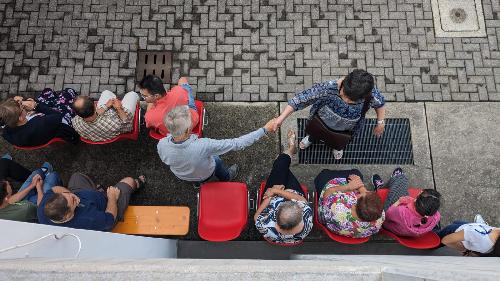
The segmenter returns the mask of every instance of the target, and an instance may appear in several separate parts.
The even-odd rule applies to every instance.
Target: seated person
[[[51,164],[45,161],[42,166],[42,167],[32,172],[28,178],[23,184],[18,191],[14,196],[15,196],[21,193],[25,196],[19,200],[26,200],[37,206],[40,204],[43,194],[52,189],[52,187],[62,184],[62,181],[58,173],[53,171],[53,168]],[[36,186],[36,192],[32,189]]]
[[[200,138],[196,135],[192,134],[192,128],[191,115],[188,106],[178,106],[168,113],[165,119],[165,125],[168,129],[170,133],[167,137],[161,139],[157,145],[158,153],[161,159],[170,169],[176,177],[182,180],[197,183],[205,182],[215,175],[221,181],[232,181],[236,176],[238,168],[236,164],[227,169],[219,156],[228,152],[233,151],[241,150],[251,145],[264,136],[267,132],[272,131],[274,123],[274,119],[268,122],[265,126],[238,138],[218,140],[206,138]]]
[[[258,231],[263,235],[266,240],[278,243],[288,243],[292,244],[303,240],[309,233],[313,226],[313,217],[312,210],[307,201],[299,182],[289,169],[291,161],[291,156],[296,153],[295,134],[293,131],[288,131],[288,150],[284,153],[280,154],[273,164],[273,167],[266,183],[262,200],[254,216],[255,225]]]
[[[377,234],[381,227],[385,217],[381,200],[375,192],[369,192],[365,187],[362,180],[362,174],[357,170],[345,170],[341,171],[323,170],[315,179],[315,187],[319,195],[318,210],[318,218],[321,223],[325,224],[330,231],[339,235],[356,238],[362,238]]]
[[[424,189],[416,199],[408,196],[409,181],[400,167],[394,170],[387,186],[390,190],[387,197],[384,205],[385,219],[383,227],[397,235],[402,236],[415,237],[431,231],[440,222],[440,215],[439,211],[441,194],[433,189]],[[373,185],[378,189],[384,187],[384,182],[378,174],[374,174],[372,178]]]
[[[58,137],[76,145],[79,141],[79,135],[73,128],[64,121],[63,114],[50,108],[42,103],[38,103],[31,99],[27,100],[14,99],[10,98],[0,104],[0,118],[6,125],[3,132],[3,137],[10,143],[17,146],[36,146],[45,144],[54,138]],[[33,114],[28,114],[28,112],[33,112]]]
[[[451,224],[440,230],[438,234],[441,238],[442,244],[461,252],[465,256],[475,256],[500,257],[500,228],[496,227],[492,227],[485,222],[481,215],[477,214],[472,224],[465,221],[455,221]]]
[[[117,98],[115,94],[106,90],[101,95],[96,105],[88,96],[79,96],[74,102],[73,107],[77,115],[72,120],[73,126],[78,133],[84,138],[96,142],[109,140],[123,133],[129,132],[133,130],[133,122],[136,110],[137,103],[139,99],[138,93],[130,92],[125,95],[121,101]]]
[[[86,175],[79,173],[74,173],[71,177],[68,184],[68,189],[61,186],[56,186],[45,193],[41,202],[38,207],[37,214],[39,223],[44,224],[91,230],[106,231],[111,231],[117,221],[122,220],[125,211],[128,205],[131,194],[137,189],[145,185],[145,177],[140,175],[139,179],[134,179],[130,177],[126,177],[114,186],[107,187],[107,197],[103,191],[99,191],[93,181]]]
[[[191,87],[188,82],[187,78],[181,77],[178,82],[178,85],[174,87],[167,93],[163,85],[163,81],[159,77],[151,75],[147,75],[140,81],[139,86],[141,95],[147,103],[147,109],[145,115],[145,119],[146,127],[154,129],[159,133],[163,135],[167,135],[167,129],[164,124],[164,119],[167,113],[171,111],[174,108],[181,105],[188,105],[190,109],[191,119],[191,128],[195,128],[199,121],[199,114],[197,111]]]

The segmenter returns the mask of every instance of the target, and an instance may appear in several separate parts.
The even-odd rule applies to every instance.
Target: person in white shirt
[[[477,214],[475,218],[474,222],[470,223],[462,221],[456,221],[439,231],[438,234],[442,239],[442,244],[459,251],[465,256],[489,256],[500,257],[500,232],[500,228],[489,226],[484,220],[481,215]]]

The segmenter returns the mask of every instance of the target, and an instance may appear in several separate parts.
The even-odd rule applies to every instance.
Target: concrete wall
[[[175,258],[177,254],[177,240],[163,239],[101,232],[60,227],[28,223],[0,220],[1,239],[0,240],[0,250],[17,245],[29,242],[48,234],[54,233],[60,236],[66,233],[74,234],[80,238],[82,246],[78,258],[125,258],[134,259],[157,258]],[[0,254],[0,259],[9,259],[33,257],[50,258],[74,258],[78,250],[78,240],[72,236],[67,236],[57,241],[53,236],[31,245],[6,252]]]

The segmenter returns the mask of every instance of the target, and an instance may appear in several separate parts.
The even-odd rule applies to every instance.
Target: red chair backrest
[[[136,106],[136,108],[133,123],[133,128],[131,132],[121,134],[109,140],[103,141],[99,141],[97,142],[86,139],[82,137],[80,137],[81,141],[87,143],[87,144],[100,145],[107,144],[126,139],[133,140],[137,140],[139,135],[140,127],[139,121],[140,117],[140,106],[139,101]]]
[[[197,135],[200,139],[202,137],[203,133],[203,118],[205,113],[204,110],[204,103],[198,100],[195,100],[195,105],[196,105],[199,116],[199,121],[197,125],[192,129],[192,133]],[[154,139],[159,140],[163,138],[167,135],[168,135],[168,129],[166,134],[162,134],[156,130],[154,129],[150,129],[149,134],[150,137]]]
[[[25,150],[34,150],[44,148],[49,146],[53,144],[61,143],[65,143],[66,142],[64,139],[56,137],[56,138],[51,139],[50,141],[45,144],[40,145],[36,146],[25,146],[27,147],[13,145],[16,149]]]

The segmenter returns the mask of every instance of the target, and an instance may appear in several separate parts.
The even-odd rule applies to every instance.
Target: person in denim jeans
[[[27,189],[31,189],[30,190],[27,195],[20,200],[26,200],[38,206],[46,191],[51,190],[55,186],[62,185],[62,181],[58,173],[54,171],[50,163],[46,162],[40,168],[32,172],[28,178],[23,184],[18,191],[18,193],[22,192]],[[36,190],[34,189],[36,186]]]

